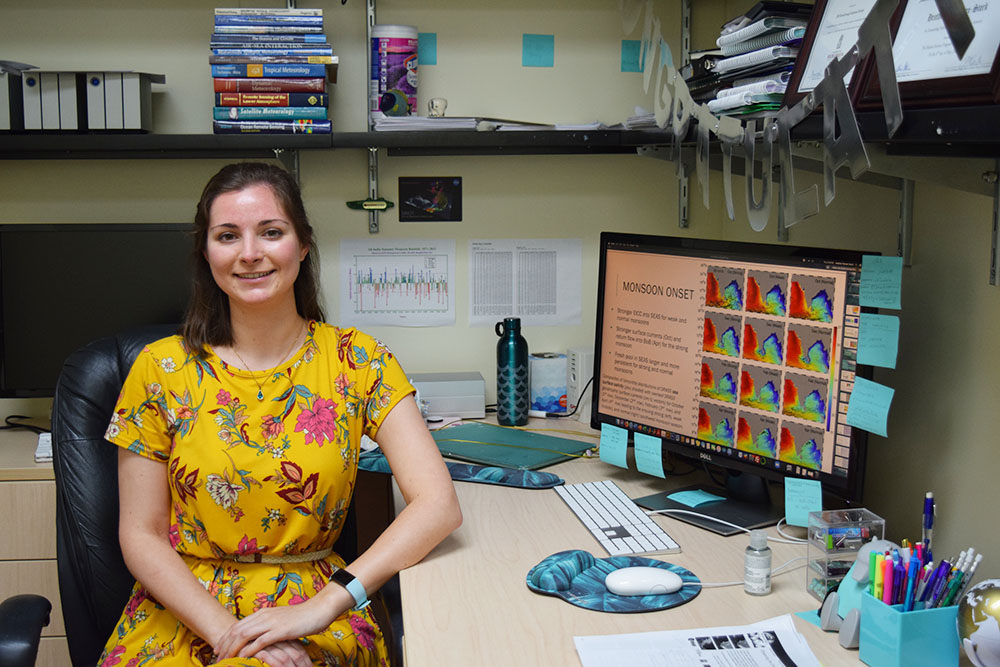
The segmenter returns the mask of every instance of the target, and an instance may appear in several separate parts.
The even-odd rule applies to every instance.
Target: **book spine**
[[[326,44],[328,40],[327,35],[322,33],[312,34],[280,34],[212,33],[211,38],[211,44],[220,43],[226,44],[233,43],[252,43],[255,47],[269,44],[298,43],[319,43]]]
[[[286,92],[310,92],[323,93],[326,89],[326,78],[213,78],[214,91],[218,93],[263,93]]]
[[[288,16],[276,14],[267,14],[265,15],[216,15],[214,21],[215,26],[316,26],[323,27],[323,16]]]
[[[338,58],[334,56],[319,55],[315,56],[281,56],[277,55],[239,56],[219,56],[213,55],[208,58],[210,64],[309,64],[330,65],[339,64]]]
[[[246,64],[217,64],[211,65],[211,73],[212,77],[258,78],[263,77],[306,77],[313,78],[326,76],[326,66],[322,64],[294,64],[272,63],[250,63]]]
[[[213,119],[218,120],[289,120],[305,119],[322,120],[327,120],[327,109],[323,107],[291,107],[257,106],[244,107],[228,106],[213,107]]]
[[[715,64],[715,72],[721,74],[732,71],[766,63],[775,59],[795,57],[798,53],[798,48],[778,46],[772,46],[764,49],[722,59]]]
[[[263,15],[304,16],[322,16],[324,11],[320,8],[241,8],[214,8],[214,15],[242,15],[246,16]]]
[[[328,95],[321,93],[286,92],[280,93],[256,93],[223,92],[215,94],[215,106],[220,107],[236,106],[241,107],[328,107]]]
[[[310,33],[317,34],[323,34],[323,26],[237,26],[215,25],[215,33],[220,34],[304,34]]]
[[[293,121],[224,121],[214,120],[213,125],[213,131],[217,134],[330,134],[332,130],[332,122],[328,120],[324,121],[307,120]]]
[[[213,41],[208,45],[212,49],[252,49],[261,51],[265,51],[293,49],[323,49],[328,53],[332,54],[332,48],[331,44],[324,42],[264,42],[242,41]],[[234,35],[231,37],[238,37]]]
[[[299,48],[211,48],[212,55],[225,56],[333,56],[332,47],[305,47]]]

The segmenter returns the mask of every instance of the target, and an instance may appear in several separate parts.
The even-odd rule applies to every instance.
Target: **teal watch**
[[[356,611],[360,611],[370,604],[367,593],[362,582],[345,569],[341,568],[333,572],[331,579],[345,588],[351,594],[357,604],[352,608]]]

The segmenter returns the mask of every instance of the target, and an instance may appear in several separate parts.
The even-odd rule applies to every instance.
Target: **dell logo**
[[[700,458],[710,462],[712,461],[712,459],[711,455],[703,452],[699,452],[699,456]]]

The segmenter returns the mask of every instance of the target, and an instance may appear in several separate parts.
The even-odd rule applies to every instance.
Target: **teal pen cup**
[[[887,605],[866,593],[862,595],[859,647],[859,659],[871,667],[950,667],[959,665],[960,646],[957,628],[957,605],[932,609],[918,609],[907,612],[902,612],[902,605]]]

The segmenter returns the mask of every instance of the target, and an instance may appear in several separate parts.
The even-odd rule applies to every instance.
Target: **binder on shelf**
[[[86,101],[88,129],[146,131],[152,130],[152,83],[165,83],[165,75],[128,71],[86,72]]]
[[[104,72],[89,72],[85,74],[88,129],[106,129],[107,125],[105,116],[106,110],[105,103]]]
[[[42,130],[41,101],[41,83],[39,75],[33,72],[23,74],[22,96],[24,119],[24,130]]]
[[[0,70],[0,131],[19,131],[24,129],[23,101],[22,92],[22,78],[19,72],[8,72]]]

